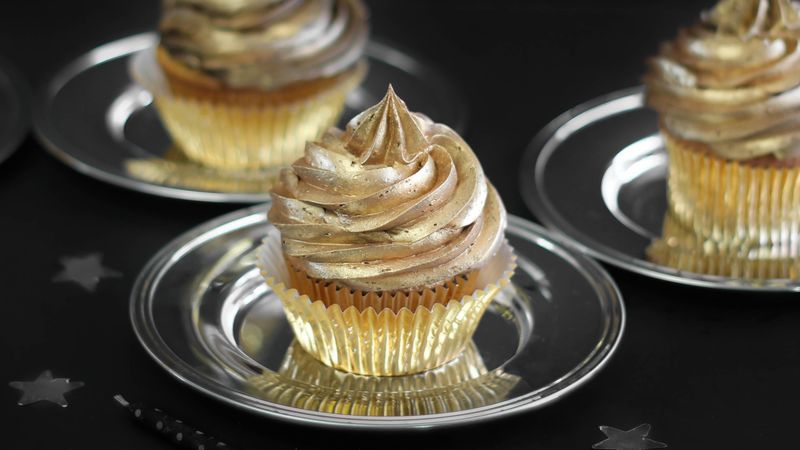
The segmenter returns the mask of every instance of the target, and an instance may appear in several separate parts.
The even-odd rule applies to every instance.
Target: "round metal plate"
[[[645,250],[652,240],[660,236],[663,219],[667,208],[666,191],[667,155],[657,129],[657,120],[654,112],[643,106],[643,88],[637,87],[612,93],[577,106],[556,118],[535,137],[524,155],[520,176],[520,184],[524,200],[533,213],[549,228],[583,251],[610,264],[645,275],[673,282],[713,288],[767,291],[800,291],[800,284],[786,280],[751,282],[745,280],[685,272],[649,262],[645,257]]]
[[[16,149],[26,133],[30,118],[30,114],[28,102],[28,87],[24,79],[14,66],[4,59],[0,57],[0,163],[10,156]]]
[[[236,173],[214,171],[188,161],[174,148],[153,106],[151,95],[131,80],[128,71],[128,59],[133,54],[157,44],[156,33],[143,33],[103,45],[79,57],[59,72],[39,94],[34,107],[34,122],[38,138],[53,155],[80,172],[112,184],[156,195],[191,200],[219,202],[261,202],[267,199],[263,185],[264,175],[258,172]],[[434,120],[451,125],[458,130],[463,129],[466,117],[466,110],[453,84],[429,66],[390,46],[373,41],[369,43],[366,53],[370,67],[366,80],[348,97],[342,123],[367,107],[377,103],[385,93],[390,82],[414,110],[423,111]]]
[[[283,315],[280,303],[260,278],[253,253],[267,232],[266,206],[254,206],[203,224],[173,241],[151,260],[136,281],[131,299],[131,319],[138,338],[150,355],[178,380],[206,394],[244,410],[279,419],[318,426],[380,429],[403,428],[425,428],[477,422],[537,408],[556,400],[586,382],[604,366],[616,348],[624,329],[625,315],[622,299],[612,280],[598,264],[564,246],[539,227],[518,217],[510,217],[507,236],[517,255],[519,266],[510,285],[498,295],[481,321],[473,341],[481,367],[470,367],[470,378],[446,386],[447,377],[430,373],[408,377],[361,377],[336,371],[319,364],[296,367],[291,358],[293,334]],[[311,399],[320,386],[292,381],[310,374],[328,380],[326,401],[357,398],[363,404],[365,395],[380,399],[392,395],[424,397],[428,391],[437,400],[450,393],[460,398],[468,386],[480,386],[479,402],[437,405],[437,413],[378,417],[318,411]],[[273,394],[254,388],[253,378],[269,381]],[[410,390],[383,392],[393,386],[413,386]],[[314,374],[301,373],[313,366]]]

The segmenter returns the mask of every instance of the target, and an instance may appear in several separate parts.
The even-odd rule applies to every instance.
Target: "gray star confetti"
[[[88,255],[79,257],[64,257],[59,260],[65,269],[55,275],[52,281],[57,282],[74,282],[90,292],[94,292],[98,284],[102,278],[111,277],[121,277],[122,274],[102,265],[102,253],[93,253]]]
[[[58,404],[62,407],[68,407],[64,394],[70,391],[84,386],[84,382],[75,381],[71,381],[67,378],[53,378],[51,371],[46,370],[33,381],[14,381],[9,383],[9,387],[20,390],[24,393],[18,401],[18,405],[22,406],[42,401],[46,401]]]
[[[593,449],[632,450],[643,450],[661,448],[667,447],[667,444],[647,438],[651,428],[651,425],[644,423],[630,430],[625,431],[608,426],[600,426],[599,429],[608,437],[603,441],[592,445]]]

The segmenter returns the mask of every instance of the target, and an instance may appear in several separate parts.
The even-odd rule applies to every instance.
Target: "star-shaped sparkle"
[[[593,445],[593,449],[632,450],[643,450],[661,448],[667,447],[667,444],[647,438],[651,428],[651,425],[644,423],[630,430],[625,431],[608,426],[600,426],[599,428],[608,438]]]
[[[58,404],[62,407],[67,407],[68,404],[64,396],[65,393],[84,386],[84,382],[75,381],[71,381],[67,378],[53,378],[51,371],[46,370],[33,381],[14,381],[9,383],[10,387],[24,392],[18,401],[18,405],[22,406],[42,401],[46,401]]]
[[[102,278],[111,277],[121,277],[122,274],[102,265],[102,254],[98,253],[93,253],[85,256],[75,257],[64,257],[60,259],[63,269],[62,271],[55,275],[52,281],[57,282],[74,282],[90,292],[94,292],[98,284]]]

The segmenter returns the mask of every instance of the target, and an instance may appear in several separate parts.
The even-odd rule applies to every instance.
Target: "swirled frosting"
[[[498,194],[487,181],[477,158],[468,145],[453,130],[418,113],[411,113],[390,87],[382,101],[352,119],[343,131],[332,127],[318,142],[308,142],[303,157],[281,173],[280,183],[273,191],[269,219],[281,232],[284,252],[291,264],[315,278],[334,280],[348,287],[365,291],[392,291],[428,287],[483,265],[497,250],[503,239],[507,215]]]
[[[740,160],[772,155],[781,158],[800,153],[800,46],[800,23],[797,6],[788,0],[723,0],[712,10],[704,14],[701,21],[693,27],[681,30],[674,41],[663,44],[660,54],[651,60],[649,73],[645,77],[648,104],[659,112],[662,126],[680,138],[706,143],[714,153],[726,159]]]
[[[160,25],[161,43],[171,55],[186,66],[213,77],[230,87],[271,90],[295,82],[337,75],[355,64],[362,56],[368,33],[365,8],[359,0],[164,0]]]

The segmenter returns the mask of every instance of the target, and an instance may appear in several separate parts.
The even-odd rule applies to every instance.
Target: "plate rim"
[[[266,194],[209,191],[159,184],[137,179],[95,166],[90,161],[75,155],[82,153],[71,149],[75,146],[60,134],[48,117],[55,96],[75,75],[95,65],[126,56],[155,44],[159,38],[156,31],[146,31],[107,42],[79,55],[56,71],[37,91],[33,101],[32,112],[33,129],[35,137],[50,154],[69,167],[87,176],[118,187],[157,196],[190,201],[224,203],[259,203],[268,200]],[[413,57],[400,46],[376,39],[370,39],[365,54],[375,53],[384,55],[381,59],[388,64],[411,73],[423,73],[427,77],[450,87],[441,93],[450,104],[463,106],[466,102],[457,99],[464,97],[459,84],[447,81],[443,73],[423,59]],[[464,130],[468,115],[467,107],[455,107],[457,118],[453,128]]]
[[[172,240],[151,258],[136,278],[129,301],[130,321],[138,341],[152,359],[174,378],[197,391],[236,408],[267,417],[297,424],[334,429],[351,429],[372,430],[425,429],[451,427],[494,419],[541,408],[573,392],[590,380],[606,366],[618,349],[626,328],[627,315],[622,294],[610,275],[595,261],[580,253],[542,227],[519,217],[509,215],[509,223],[520,227],[526,232],[557,245],[558,251],[583,263],[582,270],[588,271],[588,275],[604,289],[607,306],[613,313],[608,316],[609,324],[592,353],[557,381],[564,386],[542,397],[540,392],[529,393],[514,400],[462,411],[420,416],[386,417],[350,416],[310,411],[274,403],[232,390],[194,370],[169,348],[158,333],[149,308],[150,292],[154,282],[172,258],[175,252],[200,243],[203,237],[210,233],[217,235],[223,233],[226,225],[233,226],[245,218],[258,223],[266,220],[265,207],[270,203],[251,206],[229,213],[194,227]]]
[[[17,150],[27,134],[31,121],[30,90],[28,83],[22,73],[9,59],[0,56],[0,77],[4,76],[8,81],[8,85],[12,88],[8,91],[18,106],[18,117],[12,122],[9,137],[5,142],[0,142],[0,163],[4,162]]]
[[[636,109],[642,108],[643,103],[644,85],[637,85],[608,93],[579,104],[558,115],[540,130],[528,144],[523,155],[519,172],[520,193],[529,211],[549,230],[574,247],[603,262],[637,274],[673,283],[697,287],[734,291],[751,292],[800,292],[800,283],[792,283],[787,280],[775,280],[762,283],[748,283],[735,278],[698,274],[679,270],[656,264],[643,259],[627,255],[615,249],[592,240],[588,242],[581,239],[581,235],[574,236],[564,231],[563,224],[570,225],[568,229],[572,228],[571,224],[550,207],[548,198],[543,194],[541,174],[548,157],[558,148],[558,141],[563,141],[576,131],[599,120]],[[600,114],[595,118],[588,118],[586,124],[576,126],[576,130],[564,131],[564,127],[583,114],[592,112],[615,101],[621,102],[621,106],[610,108],[612,113]],[[551,151],[547,146],[555,141],[555,145]],[[529,173],[533,169],[533,176]]]

